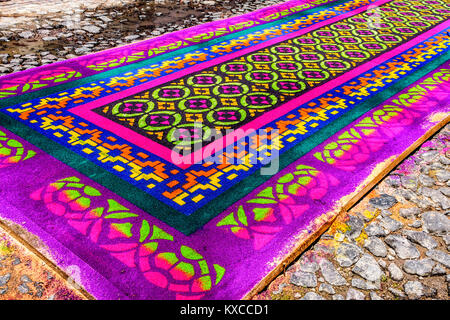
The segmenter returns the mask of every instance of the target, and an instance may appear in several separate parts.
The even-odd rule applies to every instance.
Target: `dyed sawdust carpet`
[[[341,208],[389,164],[400,158],[420,140],[448,120],[450,67],[448,61],[450,4],[444,0],[396,1],[379,0],[309,1],[294,0],[245,15],[207,24],[118,48],[6,76],[0,78],[0,143],[1,217],[21,225],[44,242],[60,269],[75,265],[80,269],[80,283],[94,297],[100,299],[238,299],[245,297],[293,252],[297,250],[335,218]]]

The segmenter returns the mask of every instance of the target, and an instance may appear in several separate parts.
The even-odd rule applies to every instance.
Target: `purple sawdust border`
[[[222,20],[210,22],[182,30],[177,31],[127,45],[98,52],[39,67],[26,70],[0,77],[0,89],[11,88],[3,92],[5,96],[0,95],[0,100],[20,94],[25,93],[21,86],[28,85],[26,93],[36,91],[94,75],[105,71],[124,66],[183,48],[215,39],[227,34],[248,29],[257,25],[262,25],[293,14],[325,4],[333,2],[337,0],[290,0],[288,2],[264,8],[242,15]],[[40,83],[40,81],[49,79],[54,78],[54,83]],[[113,64],[108,67],[108,63]],[[20,87],[22,91],[17,91]],[[8,91],[12,95],[7,95]]]
[[[79,270],[78,282],[96,299],[239,299],[250,296],[261,281],[266,281],[268,275],[274,272],[282,261],[325,225],[334,219],[347,201],[362,189],[379,169],[383,169],[434,129],[448,119],[450,108],[450,62],[447,62],[349,125],[274,176],[267,182],[233,205],[192,235],[186,236],[124,200],[113,193],[4,129],[0,129],[8,137],[21,143],[20,155],[24,150],[32,150],[37,153],[29,159],[0,162],[0,217],[18,224],[41,239],[48,247],[56,264],[63,270]],[[352,147],[343,149],[335,148],[336,153],[327,153],[334,142]],[[74,189],[84,197],[74,195]],[[17,143],[11,143],[10,148],[17,147]],[[295,189],[288,189],[298,183]]]

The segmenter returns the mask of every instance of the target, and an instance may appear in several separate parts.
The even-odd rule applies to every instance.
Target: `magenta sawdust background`
[[[353,122],[275,175],[188,237],[127,201],[0,126],[0,151],[1,217],[13,221],[39,237],[48,247],[53,260],[64,270],[78,270],[80,278],[74,277],[96,299],[241,299],[305,239],[334,217],[343,197],[356,192],[379,164],[392,161],[422,137],[449,113],[450,91],[450,66],[447,62]],[[78,68],[84,61],[101,57],[101,53],[60,64],[38,69],[44,72],[69,67]],[[9,85],[17,79],[30,79],[32,72],[0,78],[0,83]],[[298,5],[301,1],[290,1],[284,5],[261,11],[266,16],[271,12],[279,13],[291,5]],[[171,39],[172,35],[126,47],[131,52],[141,45]],[[91,61],[96,73],[106,71],[110,66],[100,67]],[[106,53],[120,52],[120,48]],[[196,32],[208,30],[199,27]],[[78,78],[89,74],[80,73]]]
[[[175,298],[240,299],[275,267],[277,262],[293,249],[299,236],[312,232],[333,216],[323,215],[332,210],[341,198],[353,192],[369,176],[376,165],[403,152],[435,124],[428,116],[442,112],[449,113],[449,63],[424,77],[375,109],[357,120],[295,162],[211,221],[204,228],[187,237],[150,216],[114,194],[5,130],[6,136],[20,142],[26,150],[36,151],[35,157],[16,163],[4,163],[0,173],[3,188],[0,202],[2,209],[1,216],[22,225],[29,231],[39,236],[49,248],[56,262],[64,269],[74,265],[80,268],[82,285],[95,297],[101,299],[170,299]],[[319,154],[323,153],[324,148],[358,126],[367,122],[367,118],[375,119],[383,110],[391,112],[395,100],[404,105],[359,141],[342,157],[336,159],[331,165],[320,160]],[[280,176],[288,181],[291,174],[310,178],[294,196],[280,197],[280,202],[255,201],[255,199],[272,199],[269,189],[280,183]],[[417,96],[415,86],[429,84],[427,95]],[[252,218],[244,214],[266,208]]]

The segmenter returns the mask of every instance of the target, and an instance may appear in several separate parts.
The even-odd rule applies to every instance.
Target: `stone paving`
[[[431,299],[448,300],[450,292],[450,253],[450,217],[450,125],[447,126],[425,143],[413,154],[405,160],[382,181],[364,198],[346,214],[339,217],[327,232],[323,235],[260,294],[254,299],[347,300],[364,300]]]
[[[307,250],[260,294],[254,299],[301,299],[305,300],[328,299],[372,299],[435,299],[448,300],[449,293],[450,247],[450,226],[448,214],[450,207],[450,126],[448,125],[393,171],[348,213],[339,217],[326,233]],[[0,75],[19,71],[118,46],[207,22],[249,12],[285,1],[281,0],[168,1],[92,0],[82,2],[61,0],[0,1]],[[0,230],[0,299],[80,299],[79,295],[69,287],[65,287],[64,280],[24,247]],[[29,12],[26,17],[18,18],[25,11]],[[33,6],[41,10],[32,10]]]
[[[70,284],[66,281],[48,265],[27,249],[27,248],[0,229],[0,300],[79,300],[84,297],[72,288]]]

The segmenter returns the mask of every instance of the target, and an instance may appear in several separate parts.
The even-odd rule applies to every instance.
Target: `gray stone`
[[[434,239],[433,237],[428,234],[429,233],[419,231],[403,230],[403,234],[407,239],[428,249],[432,249],[436,248],[438,244]]]
[[[0,290],[0,295],[3,295],[7,293],[8,289],[7,285],[6,287],[1,287]]]
[[[396,281],[401,281],[404,277],[403,273],[399,267],[394,263],[392,263],[388,266],[388,270],[391,278],[392,279]]]
[[[398,230],[403,227],[403,224],[400,222],[396,220],[389,217],[384,217],[380,219],[381,225],[386,229],[391,232],[394,232]]]
[[[372,291],[371,290],[370,295],[371,300],[385,300],[381,297],[376,293]]]
[[[388,287],[388,291],[394,295],[394,296],[402,299],[406,298],[406,296],[401,290],[390,287],[389,289]]]
[[[8,273],[2,276],[0,276],[0,286],[2,287],[6,285],[7,284],[11,277],[11,273]]]
[[[401,178],[401,182],[402,186],[408,189],[416,189],[418,185],[418,182],[416,177],[406,176],[402,176]]]
[[[319,269],[319,265],[314,261],[309,260],[311,259],[306,258],[302,258],[299,262],[299,269],[302,271],[307,272],[314,273]]]
[[[336,252],[336,259],[341,267],[348,267],[352,265],[357,262],[361,255],[362,254],[362,250],[357,246],[353,244],[345,243],[341,243]]]
[[[422,214],[423,227],[425,231],[435,234],[445,234],[450,231],[450,223],[448,218],[442,214],[438,212],[434,211],[429,211]]]
[[[431,298],[434,298],[437,294],[437,290],[434,288],[424,285],[423,286],[423,290],[424,296]]]
[[[376,281],[380,279],[383,273],[377,262],[371,255],[365,254],[364,254],[355,265],[352,269],[352,273],[353,272],[359,275],[365,279],[371,281]]]
[[[401,183],[400,184],[400,179],[391,177],[390,177],[384,181],[386,182],[386,183],[391,186],[391,187],[396,188],[400,187]]]
[[[387,249],[384,243],[381,239],[372,236],[367,239],[364,244],[364,248],[368,249],[372,254],[378,257],[386,257],[387,255]]]
[[[332,285],[337,286],[347,285],[347,282],[343,276],[339,273],[331,262],[326,259],[322,259],[319,263],[320,269],[322,273],[323,276],[328,283]]]
[[[365,229],[366,234],[369,236],[385,236],[389,233],[383,229],[377,222],[372,222],[374,223],[369,224]]]
[[[113,21],[113,20],[106,16],[99,16],[98,18],[104,22],[104,23],[108,23]]]
[[[29,293],[30,290],[28,286],[24,283],[23,283],[21,284],[20,284],[17,288],[20,293],[25,294]]]
[[[443,194],[438,190],[425,187],[421,187],[419,191],[421,194],[431,199],[434,203],[440,207],[445,210],[449,208],[450,208],[450,200]]]
[[[450,159],[448,158],[444,155],[440,155],[439,158],[440,162],[445,165],[450,165]]]
[[[307,272],[300,271],[296,271],[298,272],[293,273],[290,280],[291,283],[297,286],[310,287],[316,287],[317,285],[317,279],[315,275],[315,274]]]
[[[351,288],[349,288],[347,292],[346,299],[347,300],[365,300],[365,295],[361,291]]]
[[[449,234],[442,236],[442,238],[447,246],[450,245],[450,234]]]
[[[420,228],[422,226],[422,222],[420,220],[416,220],[410,224],[409,225],[410,227],[415,228]]]
[[[302,299],[299,300],[326,300],[323,297],[314,292],[307,292]]]
[[[336,294],[332,296],[332,299],[335,300],[345,300],[345,299],[342,295],[338,294]]]
[[[428,151],[421,154],[420,157],[421,158],[427,162],[433,162],[436,157],[439,156],[439,152],[434,150],[430,151]]]
[[[408,297],[408,298],[413,299],[417,299],[421,298],[424,294],[424,289],[423,284],[417,281],[409,281],[404,284],[404,290]]]
[[[32,280],[26,275],[22,275],[24,276],[20,276],[22,277],[20,278],[22,282],[27,283],[32,282]]]
[[[390,235],[385,238],[385,243],[395,250],[395,253],[402,259],[413,259],[418,258],[420,257],[420,253],[418,250],[410,241],[403,237],[398,235]]]
[[[45,37],[43,37],[42,40],[48,42],[53,41],[57,41],[58,39],[57,37],[49,36]]]
[[[419,215],[421,211],[420,210],[420,209],[416,207],[412,207],[410,208],[401,208],[399,211],[400,216],[406,218],[413,218]]]
[[[387,265],[385,261],[381,259],[380,260],[379,258],[378,263],[380,266],[381,267],[384,269],[388,266]]]
[[[450,197],[450,187],[442,187],[437,190],[442,193],[444,195],[448,197]]]
[[[426,252],[426,255],[430,258],[444,265],[445,267],[450,268],[450,255],[442,251],[438,250],[430,250]]]
[[[426,175],[422,174],[420,175],[419,176],[419,181],[423,186],[430,187],[434,185],[435,183],[434,179]]]
[[[351,229],[347,231],[346,234],[350,239],[354,239],[358,237],[361,233],[364,227],[364,223],[363,220],[356,216],[351,215],[350,214],[349,219],[346,223],[350,228]]]
[[[406,260],[403,266],[404,271],[410,274],[422,276],[427,276],[431,274],[433,267],[436,264],[431,260],[433,259],[425,258],[427,259],[413,260]]]
[[[443,182],[444,183],[450,180],[450,172],[447,170],[438,170],[436,173],[436,177],[439,182]]]
[[[319,287],[319,292],[325,292],[332,295],[336,293],[335,292],[334,288],[330,285],[326,283],[322,283]]]
[[[33,32],[29,31],[25,31],[18,34],[21,38],[27,39],[31,39],[30,38],[34,37],[35,34]]]
[[[97,34],[101,32],[101,28],[100,28],[97,26],[92,25],[89,25],[82,27],[83,30],[93,34]]]
[[[417,198],[417,197],[412,191],[404,189],[401,189],[400,188],[399,193],[405,200],[411,201],[415,201]]]
[[[432,276],[439,276],[444,275],[446,274],[446,270],[439,264],[436,264],[431,273]]]
[[[279,285],[277,290],[272,291],[272,293],[276,295],[282,293],[283,289],[288,285],[285,283],[283,283]]]
[[[397,202],[397,200],[392,196],[385,194],[381,194],[379,197],[371,198],[369,201],[370,204],[375,207],[381,209],[388,209],[395,205]]]
[[[131,35],[124,37],[124,40],[127,41],[131,41],[135,40],[139,38],[139,35]]]
[[[17,265],[21,263],[21,262],[20,258],[16,257],[12,263],[12,265]]]

